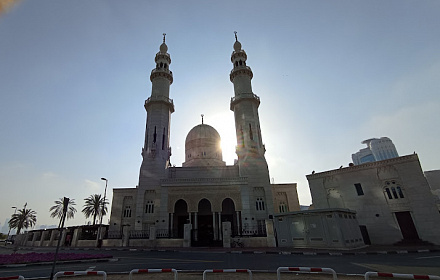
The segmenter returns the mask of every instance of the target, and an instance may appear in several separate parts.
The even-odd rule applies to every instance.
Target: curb
[[[128,247],[120,248],[122,247],[102,248],[92,248],[86,247],[82,248],[76,247],[74,248],[61,248],[62,251],[109,251],[113,250],[118,251],[143,252],[170,252],[174,253],[178,252],[193,253],[200,252],[238,254],[268,254],[291,255],[304,255],[308,256],[323,255],[337,256],[356,255],[382,255],[424,253],[435,253],[440,252],[440,249],[428,249],[406,250],[391,250],[385,251],[381,250],[375,251],[363,251],[351,252],[343,251],[345,252],[333,251],[320,252],[310,251],[287,251],[261,250],[261,248],[257,250],[210,250],[201,248],[197,250],[188,250],[184,248],[174,249],[159,249],[137,248]],[[34,247],[21,247],[18,249],[31,251],[35,249]]]
[[[142,251],[147,252],[183,252],[187,253],[196,252],[222,253],[239,254],[268,254],[291,255],[328,255],[332,256],[353,255],[376,255],[397,254],[420,253],[431,253],[440,252],[440,249],[430,249],[408,250],[401,250],[379,251],[370,251],[348,252],[341,252],[333,251],[323,252],[301,251],[281,251],[243,250],[227,250],[223,251],[209,250],[189,250],[181,249],[183,250],[173,249],[156,249],[134,248],[105,248],[104,250],[108,251],[115,250],[119,251],[142,252]],[[72,251],[83,250],[93,250],[98,251],[103,249],[93,248],[68,248],[63,250],[67,251],[74,250]]]
[[[119,260],[118,258],[102,258],[100,259],[89,259],[77,260],[57,261],[56,264],[72,264],[77,263],[96,262],[115,262]],[[54,263],[52,262],[40,262],[36,263],[16,264],[12,264],[0,265],[0,268],[10,268],[25,267],[30,266],[47,265],[51,265]]]

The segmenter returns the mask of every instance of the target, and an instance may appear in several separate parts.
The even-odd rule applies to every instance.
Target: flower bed
[[[39,253],[31,252],[33,253],[15,254],[4,254],[0,255],[0,265],[11,264],[39,263],[40,262],[53,262],[54,258],[54,253]],[[112,258],[112,255],[98,254],[71,253],[59,253],[56,261],[76,260],[95,259],[108,258]]]

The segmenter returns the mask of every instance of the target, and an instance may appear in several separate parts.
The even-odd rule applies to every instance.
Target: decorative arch
[[[214,238],[214,222],[213,218],[212,205],[210,200],[206,198],[202,198],[198,203],[197,212],[195,219],[195,240],[194,246],[210,246]]]
[[[224,198],[222,202],[222,215],[225,214],[231,214],[235,213],[235,205],[234,201],[230,198]]]
[[[178,238],[183,238],[184,234],[184,224],[185,224],[189,221],[188,205],[186,201],[182,199],[180,199],[175,202],[174,207],[174,211],[173,228],[177,230],[176,234]]]
[[[231,224],[231,229],[234,236],[239,235],[239,228],[240,228],[238,219],[237,218],[237,214],[234,201],[230,198],[224,198],[222,202],[221,222],[230,222]]]
[[[211,203],[208,199],[204,198],[200,200],[198,204],[198,215],[212,215],[212,207]]]

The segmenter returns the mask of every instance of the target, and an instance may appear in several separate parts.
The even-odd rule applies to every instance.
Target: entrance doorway
[[[231,222],[231,226],[232,236],[236,236],[241,235],[241,234],[238,229],[237,220],[237,214],[236,214],[234,202],[229,198],[225,198],[222,203],[221,222]]]
[[[174,215],[173,228],[175,232],[172,233],[173,237],[177,235],[177,238],[183,238],[184,236],[184,224],[188,223],[189,217],[188,211],[188,207],[186,201],[182,199],[179,199],[175,204]]]
[[[395,212],[396,218],[398,222],[404,241],[416,241],[420,240],[414,223],[412,219],[411,215],[409,211],[404,211],[406,212]]]
[[[212,246],[214,237],[213,218],[210,201],[206,199],[200,200],[198,205],[197,220],[197,227],[194,231],[192,237],[192,242],[194,246]]]

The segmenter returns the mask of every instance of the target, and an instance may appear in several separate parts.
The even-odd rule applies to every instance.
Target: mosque
[[[230,73],[230,80],[234,86],[234,95],[230,101],[230,110],[234,112],[237,161],[228,167],[223,160],[219,133],[203,121],[188,132],[185,142],[185,160],[180,167],[170,166],[170,120],[175,107],[170,95],[170,86],[173,81],[173,74],[170,70],[171,59],[164,35],[163,41],[155,58],[156,65],[150,76],[152,87],[151,95],[144,103],[147,116],[138,187],[114,189],[110,221],[103,240],[98,240],[101,225],[69,227],[60,237],[58,229],[32,230],[20,235],[17,244],[28,246],[53,246],[59,237],[64,245],[68,235],[73,247],[112,246],[161,247],[217,246],[230,247],[240,239],[241,245],[249,247],[337,248],[342,249],[356,248],[371,244],[385,245],[398,244],[440,245],[440,196],[435,195],[440,188],[440,170],[433,170],[425,177],[417,154],[385,158],[377,157],[375,153],[389,151],[391,139],[386,138],[366,140],[376,144],[355,154],[354,163],[337,169],[307,174],[313,205],[307,210],[301,212],[295,183],[271,185],[258,113],[260,98],[253,93],[251,83],[253,72],[246,64],[247,56],[236,36],[231,59],[233,67]]]
[[[236,149],[237,159],[234,165],[227,166],[222,159],[219,134],[214,128],[203,122],[190,130],[185,140],[185,161],[181,167],[175,167],[170,164],[171,149],[170,144],[170,120],[175,107],[170,95],[170,86],[173,81],[173,74],[170,69],[171,59],[164,35],[163,41],[155,58],[156,66],[151,72],[150,78],[152,85],[151,95],[145,102],[144,106],[147,112],[144,146],[142,150],[142,163],[140,168],[139,183],[135,188],[121,188],[113,189],[113,196],[109,232],[125,232],[126,237],[130,239],[130,244],[149,245],[145,243],[136,243],[136,240],[173,239],[177,247],[184,238],[186,225],[190,225],[191,233],[191,246],[221,245],[224,234],[222,230],[222,222],[230,222],[230,235],[254,238],[267,236],[266,226],[273,218],[274,214],[300,210],[296,187],[296,183],[286,184],[271,184],[262,136],[258,111],[260,99],[252,90],[251,82],[253,75],[251,68],[246,65],[247,56],[236,36],[231,59],[233,67],[230,73],[230,80],[234,86],[234,95],[230,102],[230,110],[234,113],[237,144]]]

